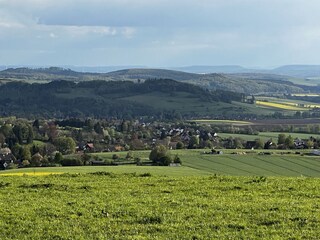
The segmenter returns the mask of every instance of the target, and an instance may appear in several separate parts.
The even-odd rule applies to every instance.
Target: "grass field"
[[[191,122],[201,123],[206,124],[228,125],[249,125],[253,123],[246,121],[227,120],[213,120],[207,119],[209,120],[205,119],[199,119],[197,120],[192,120]]]
[[[205,150],[174,150],[172,154],[178,154],[184,164],[180,167],[134,166],[136,165],[33,168],[0,171],[0,239],[139,239],[292,239],[317,239],[320,234],[320,205],[318,200],[320,189],[320,158],[296,154],[292,151],[272,150],[271,155],[260,155],[257,151],[237,150],[224,150],[224,155],[203,154]],[[150,150],[133,152],[134,156],[147,160]],[[111,159],[114,153],[94,153],[102,159]],[[124,158],[128,152],[118,152],[120,158]]]
[[[118,174],[127,173],[134,173],[141,174],[147,172],[157,176],[197,176],[208,175],[212,173],[184,166],[180,167],[171,167],[149,166],[123,165],[125,166],[90,166],[68,167],[32,168],[21,169],[9,170],[0,172],[0,176],[21,176],[25,175],[32,176],[43,176],[53,174],[57,174],[68,173],[72,174],[81,173],[88,173],[92,172],[103,171],[110,172]]]
[[[104,172],[98,172],[89,174],[68,174],[30,177],[2,176],[0,182],[0,195],[1,201],[0,216],[0,239],[142,239],[318,239],[320,232],[320,206],[318,201],[320,189],[320,179],[301,177],[297,178],[204,176],[200,177],[175,177],[155,176],[148,174],[111,174]]]
[[[27,173],[31,175],[43,175],[47,172],[54,173],[82,173],[100,171],[105,171],[115,173],[140,173],[149,172],[158,176],[194,176],[215,174],[237,176],[284,176],[295,177],[299,176],[314,177],[320,177],[320,158],[315,156],[303,156],[292,151],[278,150],[269,151],[270,155],[259,154],[257,151],[245,150],[234,150],[221,150],[225,153],[221,155],[204,154],[204,151],[211,151],[209,150],[175,150],[171,151],[172,155],[178,154],[183,163],[183,167],[168,167],[146,166],[125,165],[121,166],[96,166],[74,167],[37,168],[30,168],[2,171],[0,174],[22,174]],[[133,153],[135,157],[139,157],[144,161],[148,160],[149,151],[138,151]],[[95,153],[102,159],[107,160],[111,160],[114,153]],[[120,158],[125,158],[127,152],[119,152]],[[311,150],[299,150],[301,154],[309,152]],[[263,153],[266,150],[259,150]]]
[[[292,94],[292,96],[302,96],[315,97],[319,97],[320,95],[320,94],[310,93],[298,93],[296,94]]]
[[[299,133],[279,132],[259,132],[259,134],[257,135],[240,134],[228,133],[220,133],[217,135],[223,138],[234,137],[238,137],[243,139],[247,141],[251,141],[256,139],[259,138],[263,140],[263,141],[267,141],[272,138],[274,140],[273,141],[277,142],[278,136],[280,134],[284,134],[287,136],[291,135],[294,139],[296,138],[305,139],[309,139],[311,136],[315,138],[320,138],[320,134],[313,134]]]

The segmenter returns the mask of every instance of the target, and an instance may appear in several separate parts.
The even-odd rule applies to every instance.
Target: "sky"
[[[193,65],[240,65],[248,67],[271,67],[289,64],[320,64],[320,0],[314,0],[0,0],[0,65],[36,65],[59,66],[63,65],[86,66],[120,66],[177,67]]]

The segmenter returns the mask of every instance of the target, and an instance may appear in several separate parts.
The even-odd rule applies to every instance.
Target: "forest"
[[[110,118],[118,118],[151,117],[156,116],[160,118],[179,118],[190,115],[199,116],[213,115],[217,113],[206,111],[207,107],[218,102],[229,103],[233,101],[242,101],[244,94],[220,90],[212,91],[206,90],[194,85],[179,82],[167,79],[151,79],[145,81],[136,83],[127,81],[88,81],[76,83],[71,81],[55,81],[44,84],[35,83],[31,84],[22,82],[10,82],[0,86],[0,101],[4,103],[0,107],[0,112],[1,116],[40,117],[46,118],[85,117]],[[189,104],[195,105],[200,109],[186,107]],[[176,110],[176,105],[186,109],[183,111]],[[159,101],[167,101],[166,104],[157,105]]]

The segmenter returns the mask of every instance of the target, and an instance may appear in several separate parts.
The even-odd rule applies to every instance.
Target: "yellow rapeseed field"
[[[282,109],[286,110],[290,110],[297,111],[306,110],[305,108],[294,106],[291,104],[284,104],[272,102],[258,101],[256,101],[256,104],[259,105],[269,107]]]

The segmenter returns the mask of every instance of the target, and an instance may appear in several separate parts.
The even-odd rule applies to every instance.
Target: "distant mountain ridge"
[[[270,70],[274,73],[279,74],[292,76],[299,77],[309,78],[320,77],[320,65],[286,65]]]
[[[204,66],[198,65],[200,66],[194,65],[196,66],[190,66],[174,68],[170,68],[170,69],[175,70],[187,72],[192,73],[198,73],[202,74],[213,73],[239,73],[248,72],[249,69],[243,67],[238,65],[231,65],[211,66]]]
[[[286,65],[271,69],[265,69],[247,68],[237,65],[232,65],[210,66],[204,66],[198,65],[200,66],[190,66],[175,68],[171,68],[174,70],[178,70],[193,73],[227,73],[231,74],[236,73],[255,73],[270,74],[283,75],[300,78],[311,78],[320,77],[320,65]]]
[[[217,73],[203,74],[189,73],[180,71],[164,69],[153,69],[149,68],[145,69],[127,69],[105,73],[87,73],[77,72],[70,69],[66,69],[57,67],[51,67],[49,68],[31,69],[27,68],[7,69],[3,71],[0,71],[0,80],[6,81],[10,80],[32,82],[47,82],[60,80],[64,80],[78,82],[97,80],[112,81],[132,81],[136,82],[140,80],[142,81],[150,79],[169,79],[194,84],[210,90],[223,90],[249,94],[254,94],[267,92],[292,93],[299,93],[309,89],[304,86],[294,84],[288,80],[288,77],[266,74],[260,74],[256,73],[252,74],[223,74]]]

